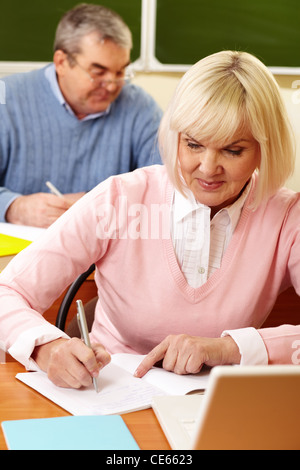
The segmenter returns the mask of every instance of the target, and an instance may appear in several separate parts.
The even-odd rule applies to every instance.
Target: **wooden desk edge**
[[[26,385],[18,381],[15,377],[17,373],[25,372],[24,367],[16,362],[0,364],[0,422],[8,420],[71,416],[69,413],[45,397]],[[122,418],[136,441],[141,450],[170,450],[170,447],[152,409],[148,409],[122,415]],[[0,426],[0,450],[8,450],[2,430]]]

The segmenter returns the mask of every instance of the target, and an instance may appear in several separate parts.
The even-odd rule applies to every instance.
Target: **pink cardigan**
[[[295,354],[295,345],[300,339],[300,326],[286,326],[264,329],[259,329],[269,314],[280,291],[292,285],[300,295],[300,195],[283,188],[263,206],[253,212],[249,207],[255,188],[249,195],[237,227],[223,259],[222,265],[202,287],[195,289],[188,285],[178,266],[169,233],[170,208],[173,191],[164,167],[153,166],[124,175],[113,177],[101,184],[83,198],[46,231],[45,235],[14,259],[0,277],[0,344],[29,368],[30,363],[28,359],[35,345],[43,343],[62,335],[54,326],[48,324],[41,315],[73,280],[80,273],[87,269],[92,263],[96,264],[95,280],[100,291],[91,340],[103,343],[111,353],[122,352],[145,354],[169,334],[183,333],[207,337],[219,337],[223,331],[252,327],[258,330],[265,345],[270,363],[291,363]]]

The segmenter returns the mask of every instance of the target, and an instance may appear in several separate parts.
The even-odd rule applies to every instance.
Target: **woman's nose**
[[[218,151],[207,149],[205,151],[201,153],[199,167],[201,173],[207,175],[207,176],[214,175],[215,173],[220,171],[220,163]]]

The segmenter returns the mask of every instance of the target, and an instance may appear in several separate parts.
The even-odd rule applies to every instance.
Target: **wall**
[[[281,89],[284,100],[287,108],[290,120],[294,131],[296,142],[296,162],[294,174],[287,183],[287,186],[296,191],[300,191],[300,84],[299,77],[291,76],[282,76],[280,77],[276,77]]]

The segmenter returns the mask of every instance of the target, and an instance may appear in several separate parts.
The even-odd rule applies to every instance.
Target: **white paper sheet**
[[[45,232],[45,229],[36,227],[26,226],[7,223],[0,223],[0,233],[3,234],[23,239],[31,241],[35,241],[41,235]]]
[[[133,376],[134,371],[144,356],[117,354],[112,357],[112,362],[101,371],[98,379],[99,391],[98,395],[92,386],[79,390],[59,388],[54,385],[43,372],[19,373],[16,378],[33,388],[69,412],[74,415],[92,415],[121,414],[151,407],[153,396],[169,394],[176,395],[183,395],[192,390],[206,388],[209,374],[205,373],[194,376],[181,376],[156,368],[150,371],[144,378],[140,379]]]

